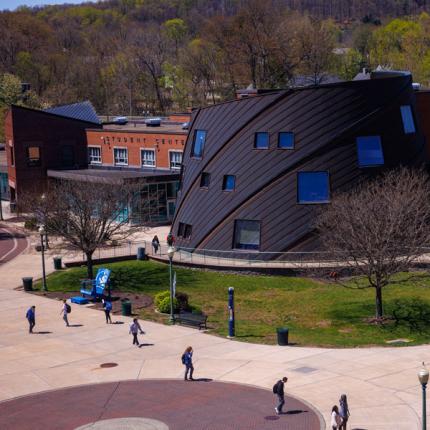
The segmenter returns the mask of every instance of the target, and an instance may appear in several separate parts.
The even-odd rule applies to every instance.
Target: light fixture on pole
[[[173,298],[174,300],[173,293],[173,288],[172,267],[172,262],[175,251],[175,249],[173,246],[169,246],[167,253],[169,260],[169,267],[170,287],[170,319],[169,319],[172,324],[174,323],[173,304]]]
[[[427,429],[426,422],[426,388],[429,378],[429,372],[427,368],[425,366],[424,361],[422,364],[423,366],[418,373],[418,378],[421,384],[422,388],[422,430],[426,430]]]
[[[43,291],[47,291],[46,277],[45,266],[44,246],[44,236],[46,232],[44,225],[39,226],[39,232],[41,241],[41,245],[42,265],[42,289]]]

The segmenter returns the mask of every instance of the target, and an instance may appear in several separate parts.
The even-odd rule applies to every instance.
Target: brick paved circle
[[[76,428],[75,430],[169,430],[166,424],[159,421],[145,418],[132,418],[119,418],[113,419],[103,420]]]
[[[125,381],[82,386],[40,393],[0,403],[0,430],[73,430],[79,427],[103,420],[132,417],[156,420],[166,424],[170,430],[277,430],[281,429],[298,430],[321,430],[322,426],[318,414],[306,404],[297,399],[286,396],[285,414],[276,417],[274,410],[275,396],[268,390],[264,390],[244,385],[202,381],[188,382],[176,380],[145,380],[141,381]]]

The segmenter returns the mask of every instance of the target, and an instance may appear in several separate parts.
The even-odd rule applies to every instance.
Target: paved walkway
[[[65,327],[60,315],[60,302],[14,290],[21,282],[21,277],[31,275],[36,278],[41,276],[40,255],[23,254],[0,267],[0,400],[49,390],[95,383],[154,378],[171,379],[181,378],[183,370],[179,357],[186,346],[193,345],[195,352],[195,376],[211,378],[217,381],[249,384],[270,390],[275,380],[284,375],[290,377],[287,387],[288,394],[305,399],[320,411],[328,423],[331,408],[343,393],[348,394],[351,411],[350,428],[374,430],[414,430],[420,428],[421,392],[416,373],[422,360],[430,363],[430,347],[332,349],[257,345],[234,341],[201,333],[194,329],[176,326],[171,327],[149,322],[142,322],[147,334],[141,338],[148,345],[139,349],[132,346],[128,331],[129,317],[114,317],[118,324],[106,325],[101,311],[74,305],[69,319],[75,327]],[[36,330],[40,334],[28,335],[24,315],[31,304],[36,304]],[[118,363],[116,367],[101,370],[100,365],[107,362]],[[262,405],[266,415],[271,415],[273,404]]]
[[[278,430],[287,428],[291,430],[321,430],[320,417],[306,404],[293,398],[287,398],[284,414],[277,416],[269,406],[274,405],[273,396],[269,391],[242,385],[200,381],[188,382],[173,380],[146,380],[144,381],[126,381],[65,389],[26,397],[0,404],[0,428],[4,430],[56,430],[73,430],[95,422],[123,418],[119,426],[111,427],[100,427],[100,429],[126,430],[131,418],[148,418],[160,423],[166,430]],[[95,367],[94,372],[109,372],[109,369],[102,370]],[[144,430],[144,426],[131,427]],[[87,430],[95,428],[89,425]]]

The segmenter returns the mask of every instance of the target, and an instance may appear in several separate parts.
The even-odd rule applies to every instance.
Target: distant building
[[[190,114],[177,114],[161,121],[159,126],[147,126],[144,120],[129,122],[121,125],[110,123],[102,125],[91,103],[84,102],[47,109],[45,111],[12,106],[7,115],[5,130],[9,177],[8,182],[12,207],[22,193],[42,193],[50,180],[64,179],[89,182],[107,182],[119,185],[124,182],[137,180],[142,183],[141,193],[128,208],[128,214],[133,222],[165,223],[173,218],[183,150],[187,134],[182,124],[190,119]]]
[[[430,93],[417,93],[413,92],[411,75],[403,72],[377,72],[367,79],[294,89],[252,93],[246,97],[200,109],[194,112],[184,153],[182,178],[172,230],[176,238],[176,245],[201,250],[217,250],[244,253],[252,259],[252,254],[260,250],[259,258],[280,258],[285,251],[310,251],[318,249],[319,245],[313,226],[315,218],[322,205],[329,204],[333,193],[351,190],[362,179],[370,178],[384,170],[402,165],[419,166],[427,162],[426,143],[430,143]]]

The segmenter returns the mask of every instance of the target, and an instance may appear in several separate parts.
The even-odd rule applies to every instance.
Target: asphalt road
[[[21,233],[9,227],[6,227],[4,224],[0,224],[0,264],[3,264],[9,261],[18,255],[26,249],[28,244],[26,237]]]

